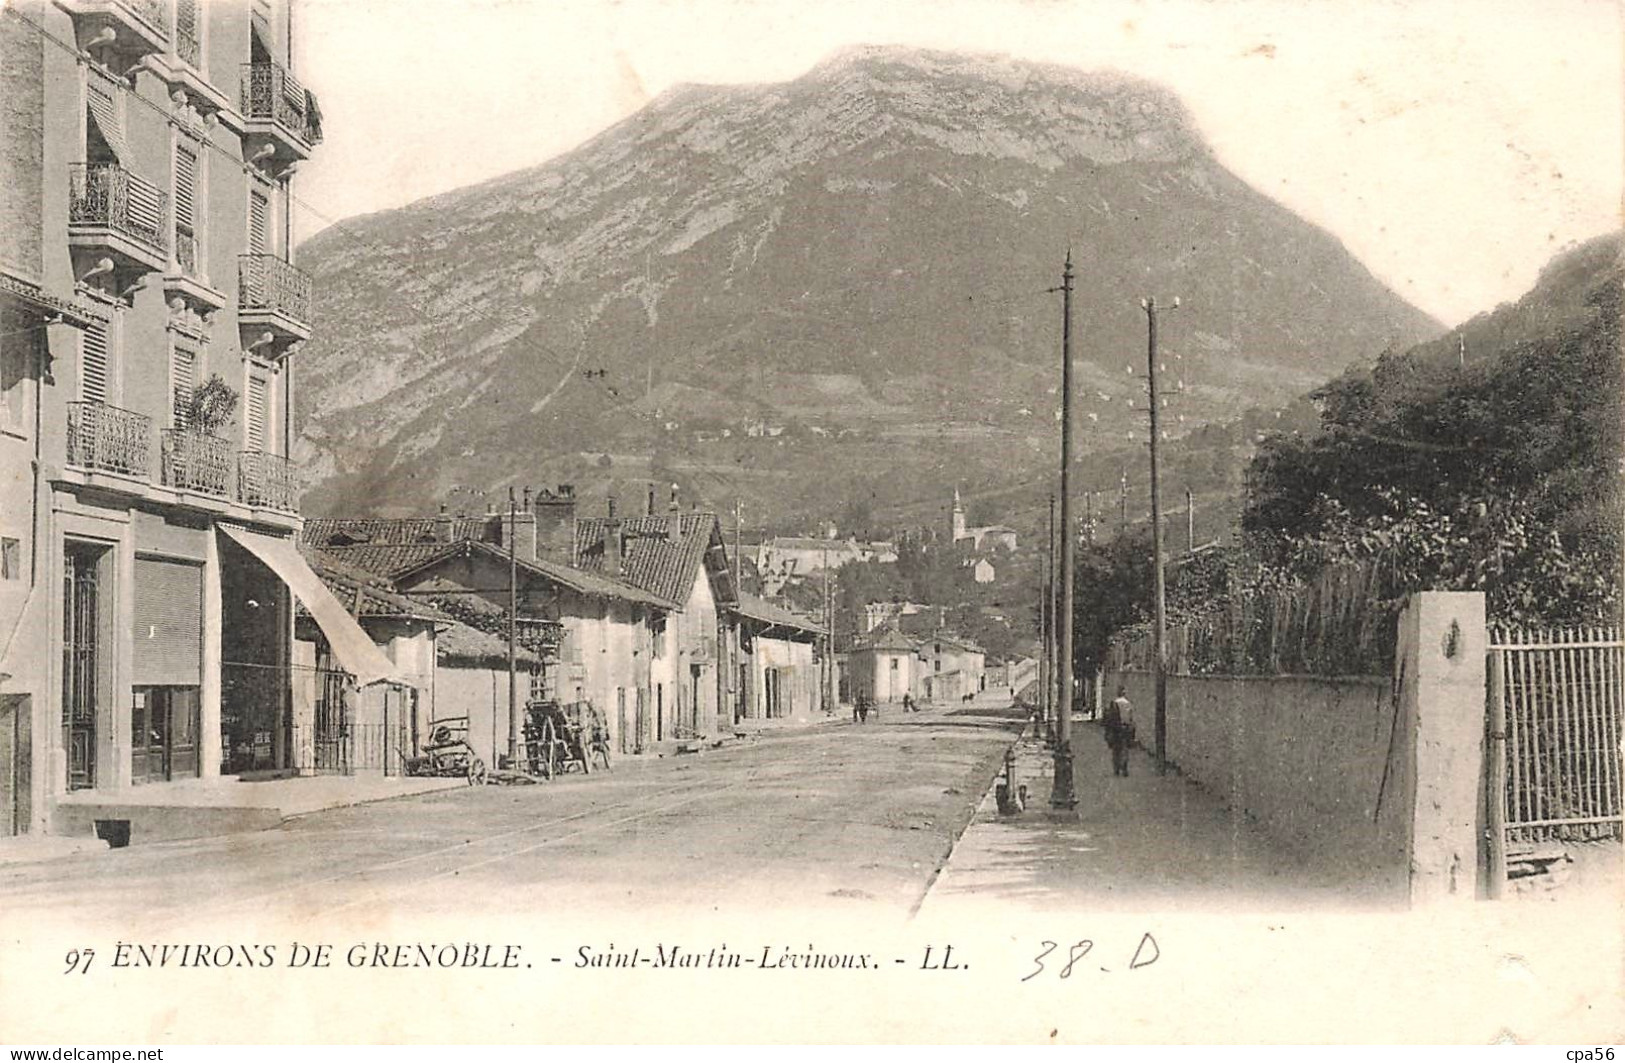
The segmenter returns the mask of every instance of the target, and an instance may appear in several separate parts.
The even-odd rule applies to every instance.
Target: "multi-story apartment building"
[[[290,261],[290,189],[296,168],[322,139],[317,101],[296,79],[294,0],[9,0],[0,21],[0,621],[0,834],[47,831],[75,801],[136,786],[289,764],[287,713],[294,588],[311,577],[291,545],[300,521],[288,460],[294,353],[310,330],[310,280]]]

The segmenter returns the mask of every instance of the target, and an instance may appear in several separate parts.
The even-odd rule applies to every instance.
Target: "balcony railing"
[[[297,503],[292,466],[286,458],[265,452],[242,452],[239,459],[238,500],[246,505],[288,512],[297,512]]]
[[[227,441],[192,429],[172,428],[162,432],[163,483],[170,487],[224,498],[231,496],[235,457],[234,451]]]
[[[201,67],[201,39],[194,33],[183,31],[178,31],[175,39],[176,55],[184,62],[195,68]]]
[[[70,226],[111,229],[163,255],[168,254],[167,223],[169,205],[167,193],[151,183],[113,163],[76,163],[70,169]]]
[[[310,322],[311,298],[311,284],[309,275],[273,255],[239,255],[239,310],[277,312],[302,323]]]
[[[143,479],[150,478],[150,419],[144,415],[98,402],[69,402],[68,411],[67,463],[81,468],[110,472]]]
[[[175,253],[176,261],[183,275],[194,278],[199,277],[197,258],[197,238],[195,234],[177,230],[175,238]]]
[[[319,144],[322,138],[319,122],[303,87],[281,64],[269,62],[244,64],[241,70],[241,103],[244,116],[252,120],[270,120],[283,127],[308,145]]]

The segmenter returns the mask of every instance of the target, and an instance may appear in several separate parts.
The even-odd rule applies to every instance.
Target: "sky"
[[[1526,292],[1553,254],[1570,244],[1621,227],[1625,146],[1620,9],[1612,0],[1290,0],[414,0],[301,0],[300,78],[319,94],[327,139],[299,173],[296,223],[304,236],[345,218],[393,207],[543,162],[568,151],[680,82],[724,84],[791,80],[845,46],[886,44],[996,53],[1087,68],[1113,68],[1162,82],[1180,94],[1221,161],[1256,188],[1337,235],[1374,274],[1411,302],[1451,326]]]

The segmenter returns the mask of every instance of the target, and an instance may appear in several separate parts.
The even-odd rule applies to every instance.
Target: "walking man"
[[[1111,751],[1114,776],[1128,776],[1129,750],[1134,738],[1135,731],[1132,706],[1124,686],[1120,686],[1115,699],[1108,705],[1103,714],[1104,737]]]

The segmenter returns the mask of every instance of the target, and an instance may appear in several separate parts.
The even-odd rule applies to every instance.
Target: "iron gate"
[[[1620,836],[1622,827],[1621,750],[1622,685],[1625,681],[1625,643],[1617,629],[1590,629],[1531,632],[1491,629],[1489,652],[1489,704],[1492,738],[1505,742],[1503,801],[1507,841],[1524,842]]]

